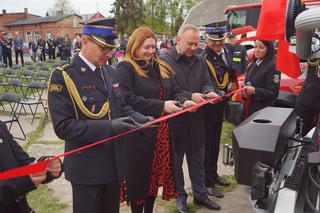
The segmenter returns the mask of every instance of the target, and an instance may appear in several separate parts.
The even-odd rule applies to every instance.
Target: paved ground
[[[217,200],[217,201],[222,207],[221,213],[235,213],[233,212],[242,213],[249,213],[253,212],[249,202],[240,185],[233,191],[225,194],[225,198]],[[69,206],[62,213],[72,213],[72,203],[71,188],[69,182],[62,177],[61,178],[49,184],[49,187],[53,189],[56,197],[63,203],[67,204]],[[55,145],[51,144],[34,144],[30,146],[28,151],[31,156],[37,157],[41,155],[55,155],[63,152],[63,143]],[[42,120],[38,119],[36,121],[32,126],[30,116],[20,116],[20,121],[26,133],[27,134],[35,130],[37,126],[42,124]],[[37,140],[40,141],[57,141],[59,140],[56,136],[53,130],[51,122],[45,128],[45,129]],[[229,166],[225,166],[219,162],[219,175],[233,175],[233,168]],[[165,202],[156,202],[154,213],[155,212],[167,212],[168,210],[163,206]],[[186,185],[188,191],[191,191],[191,185],[188,176],[188,172],[186,167],[186,163],[184,163],[184,169]],[[21,135],[18,126],[14,125],[11,131],[13,135]],[[125,213],[130,212],[127,206],[123,205],[121,208],[121,213]],[[196,212],[201,213],[214,212],[204,208],[201,208]],[[18,140],[18,141],[22,146],[26,142]],[[192,198],[189,197],[188,202],[192,202]]]

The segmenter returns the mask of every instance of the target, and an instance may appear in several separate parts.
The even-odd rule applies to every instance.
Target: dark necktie
[[[107,90],[107,85],[106,84],[105,77],[101,69],[101,67],[96,67],[95,71],[98,76],[98,77],[103,83],[105,90]]]

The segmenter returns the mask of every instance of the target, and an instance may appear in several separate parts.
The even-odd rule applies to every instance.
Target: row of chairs
[[[0,120],[4,121],[6,123],[10,123],[9,130],[11,130],[12,123],[17,122],[20,128],[23,137],[18,139],[26,139],[24,131],[19,121],[19,115],[27,115],[29,111],[32,117],[31,124],[32,125],[37,115],[40,106],[45,113],[45,118],[47,118],[47,113],[48,111],[46,105],[46,101],[42,97],[46,88],[44,83],[34,81],[30,81],[28,85],[22,86],[21,80],[15,79],[10,84],[6,85],[4,93],[0,97],[0,103],[3,111],[6,111],[5,104],[9,105],[9,115],[4,113],[0,116]]]

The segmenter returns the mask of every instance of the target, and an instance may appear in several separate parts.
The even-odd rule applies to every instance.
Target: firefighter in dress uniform
[[[232,69],[236,71],[238,75],[239,74],[244,73],[248,65],[248,60],[247,51],[245,47],[237,43],[236,35],[237,34],[233,32],[229,32],[228,35],[227,39],[227,43],[225,45],[226,49],[227,48],[231,55],[232,59]]]
[[[65,151],[69,151],[102,140],[129,130],[135,127],[137,123],[145,123],[148,118],[134,111],[124,103],[117,78],[112,68],[105,64],[112,55],[112,50],[116,48],[115,41],[117,34],[114,27],[115,23],[115,19],[101,19],[84,23],[83,32],[83,45],[80,53],[76,55],[70,64],[66,64],[58,68],[53,72],[49,82],[48,93],[48,98],[49,108],[55,132],[61,139],[65,140]],[[83,151],[65,157],[64,162],[66,179],[71,182],[73,195],[73,212],[80,213],[89,213],[115,213],[119,211],[120,187],[118,177],[119,161],[118,157],[119,150],[116,148],[123,143],[113,140],[112,141],[95,146]]]
[[[202,54],[208,67],[210,79],[215,87],[221,91],[219,95],[223,95],[226,93],[231,82],[232,72],[232,66],[230,54],[224,46],[224,42],[227,35],[226,32],[226,27],[221,23],[215,23],[213,24],[206,25],[206,33],[205,38],[207,46]],[[226,186],[231,184],[218,176],[217,169],[217,165],[220,145],[220,141],[223,121],[224,119],[224,112],[226,104],[224,100],[213,105],[209,105],[205,106],[206,141],[205,152],[205,164],[206,186],[209,194],[219,198],[223,197],[223,193],[218,190],[215,186],[215,184]]]

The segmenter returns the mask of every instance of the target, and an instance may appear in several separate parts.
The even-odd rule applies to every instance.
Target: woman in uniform
[[[274,56],[275,52],[273,42],[269,41],[260,40],[256,40],[254,50],[254,61],[248,66],[246,75],[245,82],[246,87],[243,93],[245,100],[244,114],[244,118],[246,118],[255,112],[268,106],[273,106],[275,100],[278,95],[279,91],[280,77],[280,73],[276,70],[275,63],[275,58]]]

